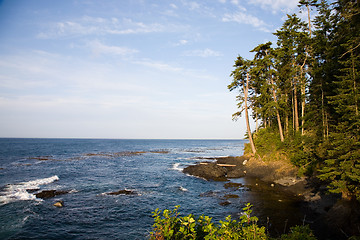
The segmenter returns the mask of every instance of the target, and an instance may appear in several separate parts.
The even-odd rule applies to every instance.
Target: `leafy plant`
[[[211,217],[202,215],[198,218],[191,214],[183,217],[180,217],[178,212],[179,206],[176,206],[174,210],[171,211],[166,209],[162,212],[157,209],[153,212],[154,221],[153,230],[150,234],[150,239],[162,240],[169,239],[175,240],[180,239],[187,239],[224,240],[231,239],[242,240],[262,240],[271,239],[266,234],[266,229],[257,225],[258,218],[254,216],[250,216],[252,212],[251,208],[252,206],[249,202],[243,209],[243,213],[239,220],[233,220],[231,216],[227,216],[224,221],[219,221],[219,224],[214,224]],[[309,226],[297,226],[290,229],[290,232],[281,236],[278,240],[293,240],[297,239],[312,240],[316,240]]]

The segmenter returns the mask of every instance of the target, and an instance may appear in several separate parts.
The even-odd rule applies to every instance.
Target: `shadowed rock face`
[[[183,171],[184,173],[203,178],[207,180],[224,181],[226,180],[226,169],[223,167],[218,166],[216,163],[209,163],[207,164],[200,164],[186,167]]]
[[[244,167],[243,162],[248,158],[242,157],[223,157],[219,158],[215,158],[211,160],[216,160],[216,162],[206,162],[200,163],[196,165],[186,167],[183,171],[184,173],[203,178],[207,180],[225,181],[229,178],[237,178],[242,177],[245,175],[244,171]]]
[[[61,195],[69,193],[69,191],[59,190],[45,190],[40,192],[35,194],[35,195],[37,198],[46,199],[54,197],[58,195]]]

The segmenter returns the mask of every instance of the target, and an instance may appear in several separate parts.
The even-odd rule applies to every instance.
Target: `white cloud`
[[[131,54],[136,53],[139,51],[135,49],[125,48],[127,47],[111,46],[105,45],[100,42],[96,40],[93,41],[89,42],[88,45],[94,54],[98,55],[103,54],[109,54],[118,55],[122,55],[122,56]]]
[[[231,0],[231,3],[235,5],[239,5],[239,1],[237,0]]]
[[[186,6],[191,10],[195,10],[200,8],[200,4],[196,2],[184,2],[185,7]]]
[[[257,6],[261,6],[262,9],[268,10],[270,9],[275,13],[279,11],[288,12],[294,11],[297,7],[299,1],[297,0],[250,0],[249,3]]]
[[[180,40],[174,44],[172,45],[177,46],[181,46],[185,45],[189,43],[189,41],[184,39],[182,39]]]
[[[231,14],[225,14],[223,18],[222,19],[223,22],[236,22],[240,24],[246,24],[251,25],[265,32],[270,32],[267,27],[269,26],[262,20],[256,17],[249,14],[244,13],[239,11],[239,12]]]
[[[137,34],[152,33],[157,32],[174,31],[177,26],[173,26],[156,23],[146,23],[133,21],[132,19],[124,19],[121,21],[114,17],[110,18],[97,18],[86,16],[79,19],[70,21],[65,21],[54,23],[49,24],[47,29],[39,33],[36,37],[44,39],[62,37],[69,37],[85,35],[97,35],[112,34],[116,35]]]
[[[166,63],[159,62],[148,59],[143,59],[141,60],[137,60],[132,62],[132,63],[142,65],[147,67],[154,68],[161,71],[179,72],[181,72],[183,69],[179,67],[175,67],[170,65]]]
[[[186,56],[190,56],[207,57],[215,57],[222,56],[222,53],[212,50],[208,48],[207,48],[203,50],[195,50],[187,51],[182,55]]]

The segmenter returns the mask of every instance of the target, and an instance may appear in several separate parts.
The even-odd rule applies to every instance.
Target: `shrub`
[[[208,240],[213,239],[245,239],[260,240],[267,239],[265,232],[265,227],[260,227],[256,224],[258,220],[256,217],[251,216],[251,205],[248,203],[244,209],[244,214],[241,216],[240,221],[232,220],[230,216],[226,217],[225,221],[221,221],[217,224],[212,223],[212,218],[203,215],[198,218],[191,214],[184,217],[180,217],[178,212],[179,206],[176,206],[174,210],[165,210],[161,213],[157,208],[153,213],[153,215],[155,222],[153,226],[153,230],[150,234],[150,239],[204,239]]]

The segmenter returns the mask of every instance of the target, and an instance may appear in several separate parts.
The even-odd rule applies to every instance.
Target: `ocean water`
[[[198,215],[204,214],[212,216],[216,222],[230,214],[239,214],[247,201],[252,198],[248,191],[239,191],[240,198],[227,200],[234,203],[227,206],[222,206],[218,204],[226,200],[226,190],[223,182],[208,181],[183,174],[181,170],[186,166],[197,163],[202,157],[233,156],[242,156],[245,140],[121,140],[99,139],[0,139],[0,239],[147,239],[153,223],[152,212],[156,209],[171,209],[180,204],[180,212],[185,215],[191,213]],[[70,193],[43,200],[33,194],[44,190],[64,190]],[[136,195],[107,195],[106,193],[118,191],[124,189],[134,191]],[[64,207],[58,208],[52,205],[59,200],[64,201]]]

